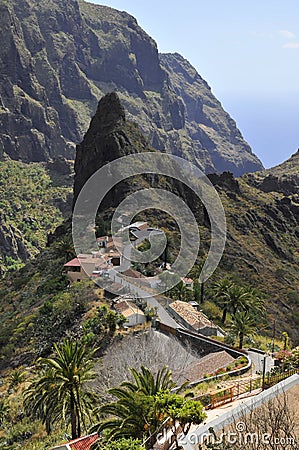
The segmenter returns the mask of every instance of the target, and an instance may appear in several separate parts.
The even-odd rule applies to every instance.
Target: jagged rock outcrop
[[[250,183],[265,192],[279,192],[285,194],[286,196],[299,195],[299,150],[294,154],[286,161],[272,168],[253,174],[248,175],[247,178]]]
[[[27,161],[43,161],[60,156],[75,158],[75,144],[80,142],[101,97],[108,92],[117,91],[126,110],[128,119],[136,121],[152,146],[159,150],[173,153],[192,161],[206,172],[229,170],[237,175],[250,171],[262,169],[262,165],[243,139],[234,122],[216,100],[206,82],[198,75],[193,67],[179,55],[159,55],[156,44],[138,25],[136,20],[128,14],[106,7],[87,3],[81,0],[44,0],[37,2],[30,0],[7,0],[0,5],[0,37],[2,44],[0,51],[0,153],[2,148],[12,158]]]
[[[58,157],[57,157],[52,160],[48,161],[47,166],[49,169],[54,171],[62,175],[70,175],[72,174],[73,166],[72,161],[67,161],[64,157],[60,156]]]
[[[3,256],[8,256],[16,260],[26,261],[30,254],[29,253],[26,245],[23,239],[22,234],[18,229],[11,225],[7,223],[5,215],[0,211],[0,238],[1,260]],[[0,273],[2,272],[1,263],[0,261]]]
[[[149,148],[145,138],[134,124],[126,121],[125,111],[117,94],[113,92],[103,97],[99,102],[97,110],[95,115],[91,121],[90,126],[81,144],[78,145],[76,151],[74,189],[74,202],[85,183],[94,172],[104,165],[116,159],[129,154],[142,152]]]
[[[214,186],[218,186],[223,188],[227,191],[225,192],[230,192],[238,194],[240,194],[240,189],[238,181],[234,177],[232,173],[230,172],[224,172],[220,175],[216,174],[212,174],[208,175],[208,177]]]

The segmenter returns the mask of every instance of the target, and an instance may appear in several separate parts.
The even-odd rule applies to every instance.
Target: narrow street
[[[179,325],[177,323],[170,315],[162,305],[148,292],[144,290],[140,287],[126,281],[121,277],[120,277],[116,271],[111,271],[111,275],[114,281],[121,284],[129,289],[130,294],[137,296],[146,300],[147,304],[152,308],[157,308],[157,313],[160,321],[166,325],[177,329]]]

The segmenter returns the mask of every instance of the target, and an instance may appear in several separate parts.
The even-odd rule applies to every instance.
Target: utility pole
[[[203,304],[204,302],[204,282],[202,282],[201,285],[201,290],[200,299],[200,303]]]
[[[166,244],[164,252],[164,267],[166,271],[167,268],[167,255],[168,245],[168,241],[166,241]]]
[[[274,319],[273,325],[273,329],[272,344],[272,358],[274,353],[275,347],[275,341],[276,325],[276,320]]]
[[[263,368],[262,383],[262,390],[266,389],[265,388],[265,382],[266,366],[266,356],[264,356],[263,364]]]

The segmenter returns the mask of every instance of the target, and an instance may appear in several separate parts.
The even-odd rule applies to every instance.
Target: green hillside
[[[2,271],[14,269],[21,266],[27,259],[36,255],[46,244],[48,234],[53,231],[63,220],[64,216],[70,213],[70,198],[72,181],[52,170],[47,169],[45,165],[35,163],[29,164],[8,160],[0,161],[0,241],[1,255],[0,266]]]
[[[254,186],[250,177],[246,175],[236,180],[229,172],[221,175],[211,175],[210,178],[220,195],[226,214],[228,231],[225,251],[217,271],[206,284],[206,292],[209,300],[207,312],[212,320],[220,321],[221,313],[209,291],[212,284],[223,277],[231,276],[238,285],[245,285],[256,289],[263,296],[266,306],[266,316],[260,318],[260,331],[271,340],[273,322],[276,318],[277,337],[286,331],[294,342],[298,345],[299,305],[298,291],[299,287],[298,260],[299,256],[298,223],[299,202],[296,194],[288,196],[278,191],[265,192]],[[63,264],[73,256],[70,221],[66,221],[63,226],[57,229],[51,240],[51,245],[42,251],[23,268],[10,274],[0,282],[1,301],[0,321],[2,352],[2,368],[12,361],[17,364],[22,361],[29,362],[42,353],[47,352],[53,343],[69,332],[76,333],[84,321],[84,314],[88,312],[90,305],[97,297],[96,286],[91,283],[69,289],[66,277],[63,273]],[[75,169],[75,193],[79,192],[87,177],[108,161],[128,153],[145,151],[145,142],[136,126],[131,126],[126,121],[121,107],[116,96],[107,95],[101,103],[82,144],[78,148]],[[202,206],[190,191],[181,189],[182,198],[190,205],[198,221],[201,238],[201,247],[196,265],[189,275],[194,278],[198,275],[209,250],[210,230]],[[105,210],[100,217],[105,228],[109,228],[109,218],[115,206],[115,199],[149,185],[149,180],[136,177],[117,187],[117,196],[107,197]],[[179,247],[177,231],[169,217],[161,212],[149,210],[148,221],[166,230],[172,242],[168,249],[170,258],[175,257]],[[45,186],[43,199],[40,203],[44,212],[48,207],[46,201],[52,198],[49,205],[53,205],[53,194],[56,188],[66,192],[68,188],[55,186],[48,173],[37,165],[28,167],[43,174]],[[156,183],[158,187],[167,189],[178,193],[179,186],[168,180],[156,178],[151,180],[151,188]],[[38,205],[39,190],[25,189],[28,203]],[[57,222],[63,218],[59,214]]]

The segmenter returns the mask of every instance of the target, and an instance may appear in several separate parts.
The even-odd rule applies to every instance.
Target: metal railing
[[[204,394],[194,397],[194,399],[202,402],[206,409],[213,409],[223,405],[231,402],[237,398],[241,395],[248,394],[257,389],[267,389],[289,377],[297,373],[298,373],[298,369],[293,369],[288,371],[273,375],[272,376],[269,372],[266,376],[263,384],[263,377],[261,376],[247,380],[242,381],[242,380],[237,381],[236,383],[232,385],[222,389],[216,392]]]

